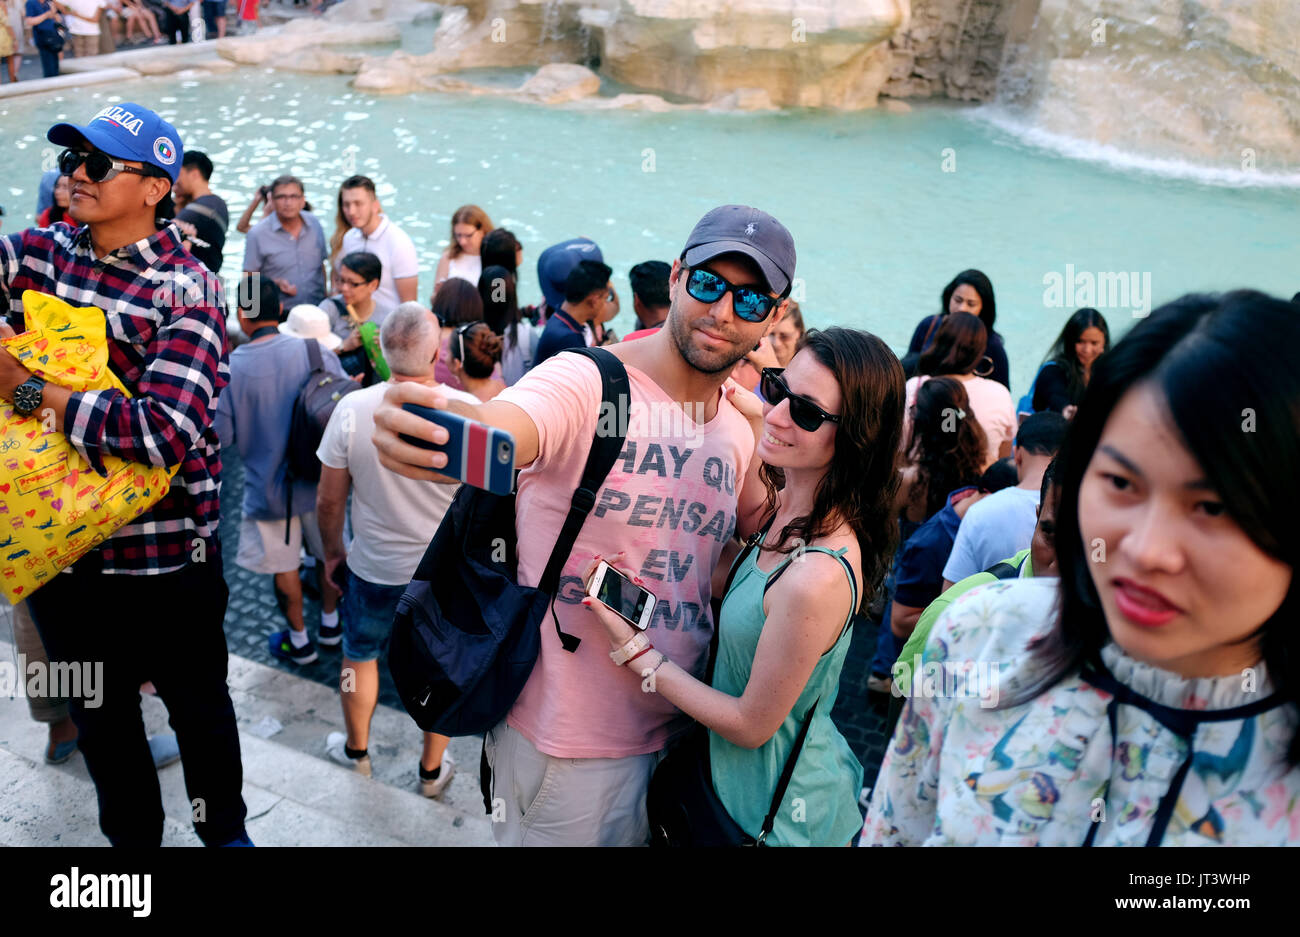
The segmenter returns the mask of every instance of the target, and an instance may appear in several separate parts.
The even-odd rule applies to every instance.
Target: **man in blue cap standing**
[[[139,709],[140,683],[152,680],[176,730],[197,833],[206,845],[247,845],[238,732],[226,683],[227,659],[223,622],[227,601],[218,536],[219,443],[212,424],[218,395],[229,380],[220,282],[186,251],[174,224],[158,229],[156,206],[169,192],[182,164],[183,147],[176,129],[152,111],[132,102],[105,106],[86,125],[56,124],[46,136],[64,148],[58,167],[74,181],[68,214],[77,227],[55,226],[0,238],[0,292],[8,295],[13,310],[0,336],[24,327],[22,292],[28,289],[57,296],[76,306],[98,306],[105,314],[110,367],[133,394],[129,399],[115,390],[74,392],[46,381],[9,354],[0,354],[0,396],[22,414],[39,414],[54,424],[101,475],[105,454],[179,470],[164,498],[32,594],[28,603],[51,661],[102,664],[103,684],[96,700],[71,699],[71,713],[99,801],[101,830],[115,846],[158,846],[165,812]]]

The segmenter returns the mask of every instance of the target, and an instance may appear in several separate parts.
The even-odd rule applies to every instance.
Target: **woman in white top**
[[[975,373],[976,367],[984,357],[987,344],[987,330],[978,316],[945,316],[930,345],[921,355],[918,376],[907,381],[907,427],[903,438],[910,438],[910,414],[919,386],[931,377],[950,376],[962,382],[973,413],[985,434],[987,446],[986,458],[981,470],[993,462],[1010,455],[1017,424],[1014,407],[1009,391],[1004,385]]]
[[[451,277],[459,277],[477,286],[480,277],[482,266],[480,251],[484,235],[494,229],[487,212],[475,205],[464,205],[457,209],[451,220],[451,243],[440,259],[435,276],[435,291],[442,282]]]
[[[862,844],[1043,845],[1300,845],[1300,578],[1300,488],[1300,373],[1293,364],[1300,323],[1294,304],[1242,290],[1220,296],[1188,295],[1154,311],[1097,361],[1059,458],[1060,500],[1054,523],[1059,580],[1033,578],[993,582],[964,593],[939,616],[922,652],[925,685],[908,701],[875,784]]]

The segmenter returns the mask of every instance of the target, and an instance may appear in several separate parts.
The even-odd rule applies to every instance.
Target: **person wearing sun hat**
[[[69,703],[86,763],[97,790],[101,829],[114,846],[159,846],[165,813],[140,713],[138,686],[151,679],[168,709],[183,759],[189,800],[206,805],[193,824],[205,845],[247,845],[239,736],[227,685],[227,655],[223,624],[227,598],[218,533],[221,460],[213,413],[229,378],[221,282],[185,251],[177,228],[156,224],[156,205],[169,193],[183,160],[183,142],[175,127],[146,106],[125,102],[105,105],[84,124],[56,123],[46,134],[51,143],[65,147],[58,169],[72,178],[73,188],[65,223],[0,237],[0,294],[7,295],[12,309],[0,336],[25,328],[22,292],[33,290],[104,311],[110,366],[132,395],[110,390],[75,392],[46,382],[9,355],[0,353],[0,396],[22,414],[44,413],[99,474],[109,453],[139,463],[179,468],[165,497],[30,596],[29,607],[51,662],[99,663],[112,683],[95,709],[75,698]]]
[[[315,339],[325,348],[336,352],[343,340],[332,332],[329,316],[325,311],[312,304],[298,304],[291,309],[286,320],[278,325],[278,330],[282,333],[305,339]]]

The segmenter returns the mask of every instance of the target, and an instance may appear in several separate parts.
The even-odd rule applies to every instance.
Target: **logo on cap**
[[[134,136],[138,136],[143,124],[142,119],[118,106],[111,105],[104,108],[95,116],[94,121],[105,120],[128,131]]]
[[[752,223],[748,223],[744,231],[745,236],[753,237],[756,232],[756,224]]]
[[[167,165],[171,165],[175,162],[176,154],[175,148],[172,142],[166,137],[159,137],[154,142],[153,148],[155,156],[163,163]]]

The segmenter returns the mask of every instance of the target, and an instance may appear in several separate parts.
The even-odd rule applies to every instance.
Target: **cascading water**
[[[1152,0],[1121,0],[1083,9],[1064,0],[1043,0],[1024,41],[1008,44],[995,100],[975,113],[1027,141],[1076,157],[1107,162],[1118,167],[1230,185],[1300,186],[1300,14],[1290,5],[1248,0],[1229,5],[1184,4],[1174,12]]]

